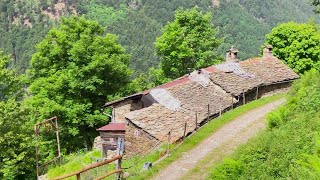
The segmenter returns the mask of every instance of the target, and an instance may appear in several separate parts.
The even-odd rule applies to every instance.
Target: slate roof
[[[198,114],[199,123],[203,120],[208,116],[208,105],[209,103],[210,116],[219,113],[220,109],[223,110],[226,108],[231,106],[232,100],[232,96],[224,91],[218,86],[212,83],[210,83],[206,88],[196,82],[190,81],[183,84],[178,85],[167,89],[175,98],[181,102],[181,107],[186,110],[191,111]],[[234,98],[233,102],[237,101]]]
[[[275,57],[266,58],[262,57],[263,58],[256,58],[250,59],[237,63],[241,68],[243,70],[236,69],[233,71],[225,71],[221,68],[218,67],[222,65],[212,66],[205,69],[211,72],[210,79],[216,84],[223,88],[226,92],[231,93],[236,96],[240,95],[243,91],[246,92],[252,90],[258,86],[281,82],[285,81],[292,80],[299,78],[299,76],[291,69],[280,60]],[[240,75],[241,71],[245,71],[249,76]]]
[[[193,72],[190,76],[186,75],[173,81],[149,90],[142,92],[142,95],[151,94],[152,90],[160,90],[156,94],[157,102],[148,107],[125,114],[127,120],[162,142],[164,137],[172,129],[172,133],[171,137],[172,142],[177,140],[183,136],[184,128],[184,123],[187,123],[187,129],[186,133],[193,131],[195,128],[196,112],[198,119],[198,123],[206,119],[208,115],[208,103],[210,116],[219,113],[220,109],[223,110],[229,107],[237,101],[232,96],[237,96],[244,92],[247,92],[260,86],[297,79],[299,76],[280,60],[272,56],[270,57],[254,58],[239,62],[229,62],[205,68],[198,72]]]
[[[291,80],[293,80],[299,78],[299,75],[297,74],[290,68],[280,60],[278,58],[274,57],[265,58],[261,57],[263,58],[255,58],[240,62],[240,63],[244,70],[248,72],[253,74],[261,79],[264,85]]]
[[[196,125],[195,122],[195,118],[191,113],[175,111],[172,111],[159,104],[156,103],[148,107],[137,111],[134,111],[126,114],[126,118],[132,123],[133,123],[152,136],[161,141],[165,141],[168,140],[166,136],[171,129],[171,141],[174,142],[183,136],[184,130],[184,125],[187,121],[187,132],[190,132],[195,129]]]

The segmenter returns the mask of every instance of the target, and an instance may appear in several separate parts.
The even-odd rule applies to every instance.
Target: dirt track
[[[183,178],[184,179],[206,179],[206,172],[202,172],[200,171],[194,174],[189,174],[193,176],[187,176],[189,171],[195,167],[201,160],[207,156],[212,156],[212,152],[220,155],[213,157],[208,166],[216,161],[221,159],[225,156],[232,153],[235,148],[244,143],[249,139],[258,133],[261,129],[265,127],[263,120],[266,114],[275,109],[283,103],[285,102],[285,99],[281,99],[265,105],[250,111],[243,115],[235,119],[231,122],[225,125],[218,130],[208,138],[201,143],[195,148],[186,153],[179,159],[160,172],[154,179],[157,180],[174,180]]]

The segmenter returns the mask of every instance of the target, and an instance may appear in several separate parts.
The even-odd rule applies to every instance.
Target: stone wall
[[[276,84],[265,86],[264,86],[260,88],[259,89],[259,98],[262,97],[268,96],[278,93],[282,93],[287,92],[289,91],[292,84],[292,82],[285,82],[287,83]]]
[[[156,145],[157,145],[159,141],[152,137],[148,134],[141,130],[135,127],[133,124],[129,123],[128,124],[126,127],[125,142],[126,155],[131,156],[139,154],[144,154],[146,153],[152,148]]]
[[[113,107],[113,113],[112,111],[113,117],[116,123],[126,123],[125,116],[125,114],[130,112],[136,110],[142,109],[143,106],[142,101],[128,100],[129,101],[125,101],[118,104]]]
[[[255,88],[245,93],[245,103],[247,103],[256,100],[256,98],[259,98],[269,96],[279,93],[283,93],[289,91],[290,88],[292,84],[292,82],[287,82],[283,83],[275,84],[264,86],[262,86],[258,88],[258,97],[257,94],[257,88]],[[239,102],[233,106],[239,106],[243,105],[243,95],[242,93],[239,97]]]

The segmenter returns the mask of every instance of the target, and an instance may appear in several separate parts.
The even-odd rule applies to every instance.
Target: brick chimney
[[[227,52],[226,55],[226,62],[239,62],[238,55],[238,51],[239,53],[238,49],[234,48],[234,46],[231,47],[231,48],[226,51]]]
[[[263,57],[268,58],[272,57],[273,56],[272,52],[273,46],[271,45],[265,45],[263,51]]]

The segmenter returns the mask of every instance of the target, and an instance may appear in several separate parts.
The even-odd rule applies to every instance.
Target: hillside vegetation
[[[189,8],[197,6],[202,10],[212,12],[214,15],[213,22],[220,30],[219,36],[225,40],[220,49],[220,55],[224,56],[224,52],[230,45],[234,45],[241,50],[240,56],[243,59],[258,55],[260,46],[263,44],[265,36],[270,30],[280,22],[292,21],[301,22],[305,22],[314,17],[319,18],[314,14],[313,9],[310,5],[308,0],[268,0],[264,1],[250,0],[236,0],[232,1],[226,0],[217,1],[203,0],[196,1],[182,0],[165,1],[153,0],[81,0],[77,1],[73,0],[56,0],[50,1],[30,0],[26,1],[10,0],[0,1],[0,32],[2,35],[0,38],[0,48],[4,50],[6,54],[12,54],[14,61],[11,63],[22,72],[28,67],[31,56],[35,51],[35,46],[53,26],[57,25],[61,17],[73,14],[78,15],[82,15],[89,19],[97,21],[106,28],[107,32],[115,34],[119,36],[119,41],[132,56],[131,67],[137,71],[135,75],[147,71],[150,67],[154,67],[159,63],[159,59],[155,54],[155,49],[153,44],[156,38],[161,34],[161,30],[168,21],[173,21],[174,15],[174,11],[180,8]]]
[[[320,72],[313,70],[307,73],[298,81],[294,84],[292,89],[288,96],[288,101],[286,105],[272,113],[268,117],[268,125],[269,129],[250,141],[238,150],[231,159],[227,159],[212,172],[211,178],[214,179],[316,179],[320,177],[319,135],[320,129],[320,95],[319,91],[320,87]]]

